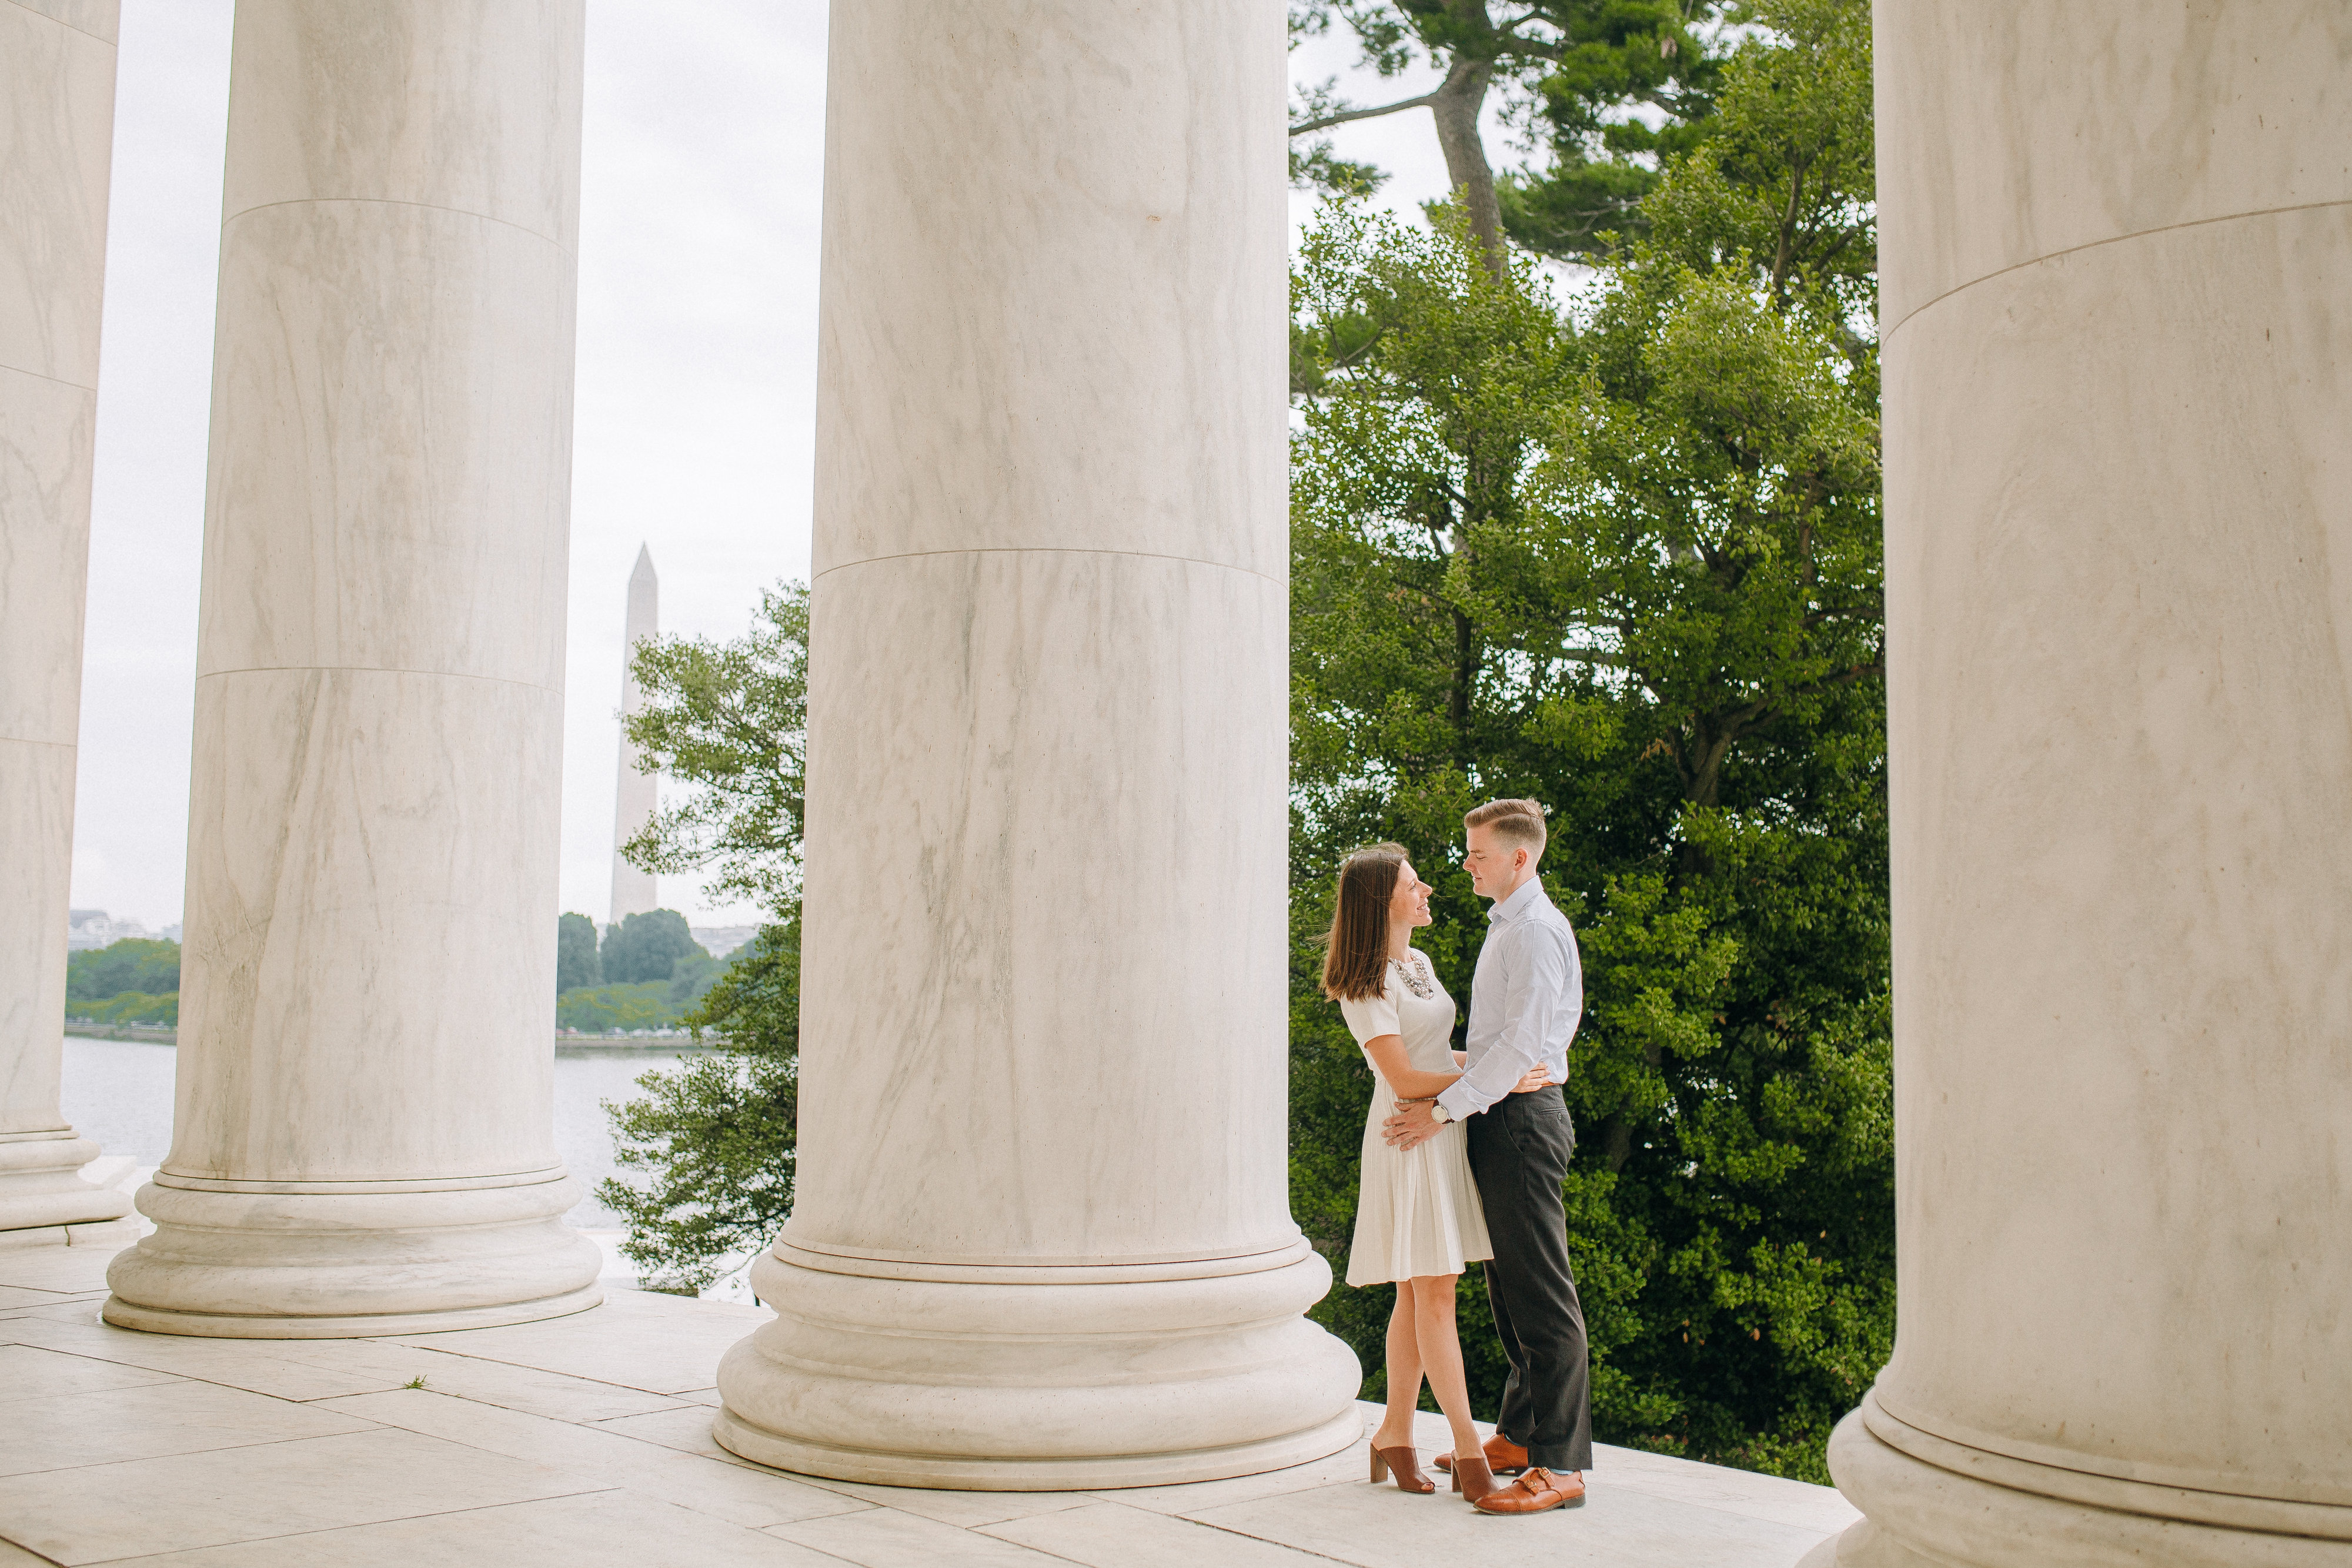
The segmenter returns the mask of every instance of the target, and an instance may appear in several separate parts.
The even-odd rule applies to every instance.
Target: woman
[[[1424,1375],[1453,1430],[1454,1489],[1475,1500],[1496,1487],[1470,1413],[1454,1316],[1456,1281],[1465,1266],[1493,1255],[1460,1124],[1449,1124],[1427,1142],[1403,1152],[1386,1145],[1381,1126],[1397,1103],[1433,1098],[1458,1079],[1464,1060],[1449,1045],[1456,1010],[1425,956],[1410,946],[1412,929],[1431,924],[1430,885],[1418,880],[1401,845],[1382,842],[1352,853],[1341,869],[1322,980],[1323,993],[1336,1000],[1377,1076],[1362,1146],[1360,1200],[1347,1276],[1350,1287],[1395,1281],[1396,1300],[1387,1337],[1387,1414],[1371,1439],[1370,1479],[1377,1483],[1393,1472],[1400,1489],[1426,1494],[1436,1488],[1420,1469],[1412,1445],[1413,1418]],[[1538,1066],[1521,1088],[1539,1085],[1544,1071]]]

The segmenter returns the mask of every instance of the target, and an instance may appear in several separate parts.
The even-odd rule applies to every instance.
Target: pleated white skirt
[[[1447,1123],[1433,1137],[1408,1152],[1386,1145],[1381,1132],[1397,1096],[1377,1076],[1362,1147],[1360,1199],[1345,1281],[1354,1286],[1463,1272],[1468,1264],[1492,1258],[1492,1247],[1467,1157],[1465,1127],[1459,1123]]]

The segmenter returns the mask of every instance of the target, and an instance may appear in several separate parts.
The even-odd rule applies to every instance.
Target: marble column
[[[64,1121],[59,1099],[83,620],[116,59],[116,0],[0,0],[0,1242],[67,1239],[74,1228],[118,1220],[130,1211],[127,1197],[83,1182],[76,1171],[100,1152]]]
[[[155,1332],[253,1337],[330,1336],[473,1326],[550,1316],[594,1303],[600,1255],[559,1218],[582,1195],[551,1146],[552,1005],[582,60],[582,0],[241,0],[236,9],[200,626],[181,1042],[173,1148],[138,1203],[158,1230],[112,1264],[108,1321]]]
[[[1894,844],[1900,1333],[1891,1363],[1831,1444],[1833,1476],[1869,1520],[1813,1559],[1851,1567],[2352,1564],[2352,15],[2335,0],[2100,7],[2024,0],[1969,6],[1876,0]]]
[[[656,777],[639,768],[640,752],[624,731],[619,741],[610,921],[617,925],[630,915],[648,912],[658,907],[657,878],[630,863],[621,853],[622,847],[650,822],[658,806]],[[642,712],[642,697],[633,665],[639,643],[658,635],[658,580],[647,547],[643,545],[629,580],[625,610],[621,713],[625,721]]]
[[[1322,1456],[1357,1438],[1354,1356],[1299,1314],[1327,1291],[1329,1272],[1288,1217],[1286,1165],[1286,353],[1283,12],[1264,0],[978,0],[947,13],[918,0],[840,0],[832,9],[822,291],[797,1206],[751,1280],[778,1315],[724,1358],[716,1437],[739,1455],[793,1470],[881,1482],[1003,1490],[1151,1484],[1252,1472]]]

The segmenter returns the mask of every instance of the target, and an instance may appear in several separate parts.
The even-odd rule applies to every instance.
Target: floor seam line
[[[143,1552],[135,1556],[97,1560],[79,1564],[75,1568],[113,1568],[195,1551],[214,1551],[404,1522],[419,1519],[442,1518],[626,1490],[619,1487],[606,1486],[548,1496],[361,1521],[271,1535],[254,1536],[200,1547],[173,1546],[160,1552]]]
[[[1211,1521],[1188,1515],[1175,1515],[1186,1521],[1326,1561],[1348,1564],[1349,1568],[1360,1568],[1353,1561],[1263,1536]],[[1277,1497],[1301,1495],[1297,1493],[1274,1494]],[[1301,1490],[1307,1491],[1324,1490],[1318,1487]],[[1216,1506],[1240,1506],[1236,1504],[1221,1504]],[[1347,1482],[1330,1483],[1344,1486]]]

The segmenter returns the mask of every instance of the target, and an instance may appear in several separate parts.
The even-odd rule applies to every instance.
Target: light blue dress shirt
[[[1457,1121],[1483,1111],[1507,1095],[1529,1068],[1541,1062],[1556,1085],[1568,1080],[1568,1051],[1580,1021],[1582,999],[1580,957],[1570,923],[1545,896],[1538,878],[1533,878],[1489,909],[1490,930],[1475,968],[1465,1045],[1467,1066],[1465,1075],[1438,1097],[1438,1103]]]

